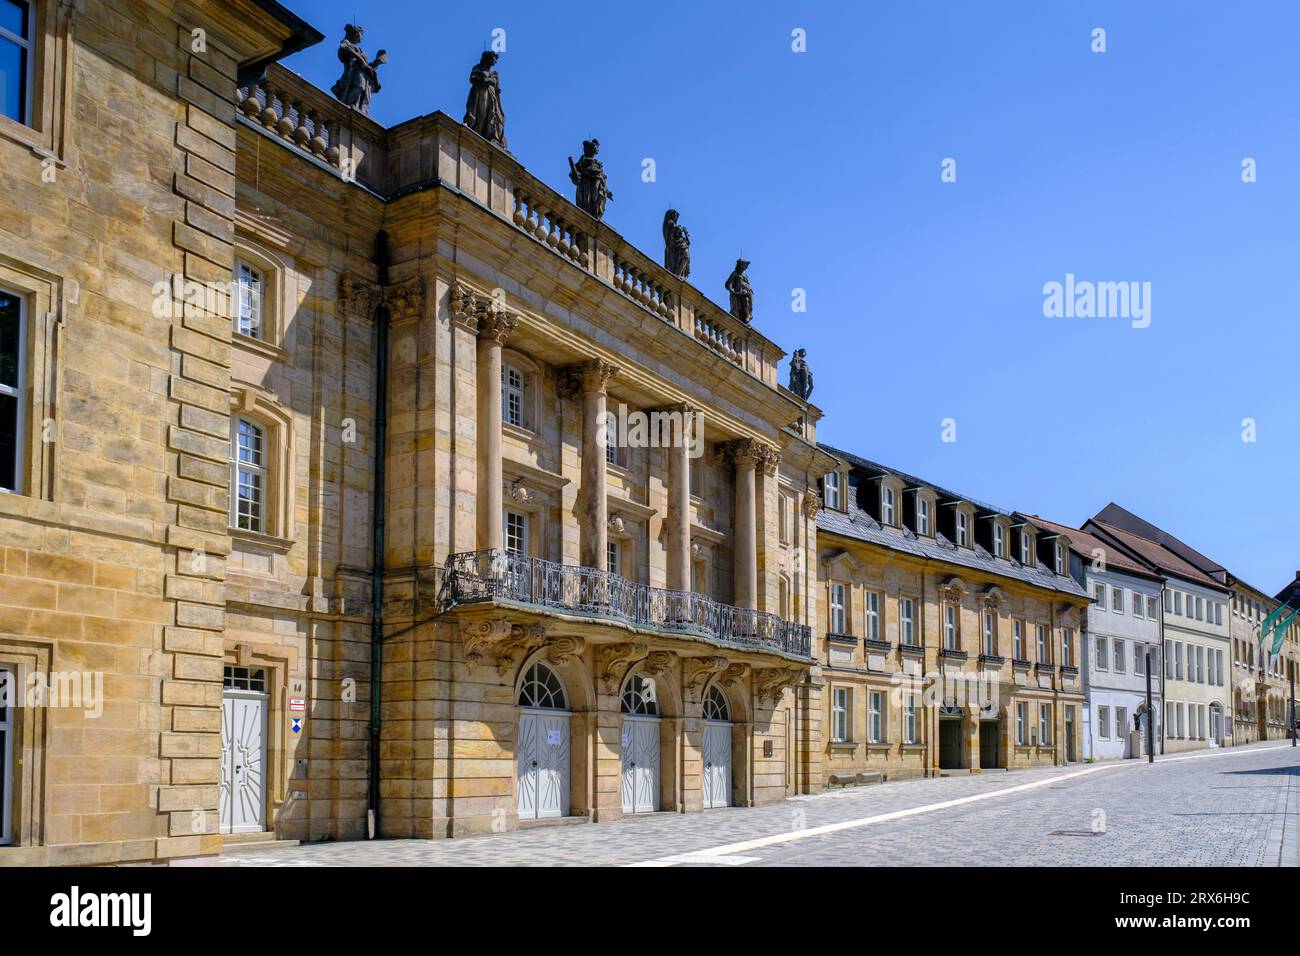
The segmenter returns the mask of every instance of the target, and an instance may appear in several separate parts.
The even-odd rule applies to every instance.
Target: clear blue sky
[[[328,39],[285,64],[325,89],[337,78],[336,46],[344,23],[359,17],[368,53],[389,51],[371,114],[389,125],[438,109],[461,118],[470,70],[497,27],[506,29],[507,48],[499,64],[510,149],[532,172],[570,196],[565,164],[584,138],[598,136],[615,199],[605,220],[657,259],[663,209],[674,206],[692,235],[692,282],[724,304],[722,284],[738,254],[750,259],[757,327],[787,350],[807,347],[824,440],[1007,508],[1078,524],[1112,499],[1173,532],[1261,589],[1276,592],[1300,566],[1300,404],[1294,367],[1300,299],[1295,278],[1300,260],[1300,3],[1271,0],[1252,4],[1099,2],[771,3],[666,2],[585,6],[544,2],[386,3],[286,0]],[[1150,281],[1152,325],[1138,330],[1122,319],[1044,318],[1042,288],[1067,273],[1097,281]],[[957,443],[940,442],[940,421],[957,419]],[[791,289],[807,289],[808,312],[791,312]],[[1107,53],[1090,52],[1092,28],[1107,30]],[[957,160],[957,183],[939,181],[944,157]],[[1258,442],[1242,443],[1241,420],[1257,420]],[[791,52],[791,30],[807,30],[807,53]],[[1245,156],[1259,164],[1256,184],[1240,181]],[[657,183],[640,181],[644,157],[657,161]]]

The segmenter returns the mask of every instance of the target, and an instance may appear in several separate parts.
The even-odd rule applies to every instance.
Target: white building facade
[[[1151,706],[1157,717],[1152,737],[1158,749],[1162,709],[1161,682],[1162,639],[1161,620],[1162,580],[1118,571],[1111,566],[1105,572],[1088,570],[1086,586],[1095,599],[1088,612],[1088,652],[1085,662],[1084,682],[1087,705],[1085,720],[1085,756],[1095,760],[1120,759],[1147,754],[1147,672],[1150,667]],[[1137,738],[1131,732],[1141,730]]]

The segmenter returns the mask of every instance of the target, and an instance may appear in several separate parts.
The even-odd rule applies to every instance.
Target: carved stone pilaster
[[[381,290],[377,285],[349,272],[344,272],[339,275],[338,298],[338,311],[341,316],[368,319],[373,317],[375,309],[382,298]]]
[[[620,372],[619,367],[602,359],[593,359],[563,367],[559,374],[559,388],[568,398],[592,393],[605,394],[609,381]]]
[[[547,648],[547,652],[550,662],[558,667],[564,666],[581,655],[585,649],[585,642],[580,638],[568,636],[560,636],[551,641]]]
[[[521,653],[542,645],[545,640],[545,628],[541,625],[528,625],[512,624],[506,617],[466,621],[462,628],[466,666],[471,672],[490,656],[495,659],[498,673],[504,674],[513,666],[517,656]]]
[[[498,345],[503,345],[507,339],[517,328],[520,318],[518,314],[504,308],[501,302],[491,296],[480,293],[464,283],[457,282],[453,285],[449,297],[450,310],[454,321],[481,339],[493,341]]]
[[[754,687],[755,693],[759,700],[767,700],[778,701],[786,688],[800,682],[804,673],[804,668],[788,667],[756,668],[754,672]]]
[[[621,682],[629,667],[636,661],[645,657],[648,652],[648,644],[642,640],[608,645],[601,648],[598,655],[599,663],[599,678],[604,686],[606,693],[612,693]]]
[[[819,510],[824,506],[821,498],[817,491],[813,489],[809,489],[803,496],[801,504],[803,515],[807,518],[814,518]]]
[[[699,658],[689,658],[685,663],[685,686],[688,690],[697,695],[712,676],[721,672],[728,666],[727,658],[718,656]]]
[[[390,320],[395,321],[419,317],[423,313],[425,296],[424,278],[417,276],[384,289],[384,301],[389,306]]]

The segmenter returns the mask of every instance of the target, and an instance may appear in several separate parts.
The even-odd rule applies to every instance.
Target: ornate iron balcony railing
[[[450,554],[444,571],[440,602],[443,608],[484,600],[505,600],[587,616],[612,619],[661,631],[705,637],[721,644],[750,649],[778,651],[805,658],[811,655],[811,627],[780,619],[779,615],[725,605],[693,592],[655,588],[595,568],[567,565],[497,549]]]

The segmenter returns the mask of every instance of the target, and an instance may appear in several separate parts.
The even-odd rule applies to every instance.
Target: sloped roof
[[[1120,548],[1086,531],[1050,521],[1035,515],[1025,515],[1042,528],[1064,535],[1069,539],[1071,550],[1088,561],[1092,561],[1096,550],[1101,550],[1107,567],[1147,577],[1160,578],[1159,568],[1141,558],[1133,557]]]
[[[884,526],[850,500],[847,512],[823,508],[818,511],[816,522],[818,530],[883,547],[920,558],[947,563],[1066,594],[1087,597],[1086,591],[1069,575],[1059,575],[1040,562],[1031,567],[1009,558],[998,559],[977,544],[970,549],[959,547],[938,532],[933,539],[918,536],[909,529]],[[850,463],[897,476],[909,483],[931,488],[943,494],[969,501],[970,499],[901,472],[873,463],[854,455],[823,445],[826,450]],[[1015,513],[982,505],[985,509],[1013,517]]]
[[[1200,584],[1220,590],[1226,590],[1225,585],[1202,571],[1159,543],[1101,521],[1090,519],[1085,525],[1095,526],[1106,536],[1166,573]]]
[[[1185,543],[1175,536],[1115,503],[1111,502],[1093,518],[1098,521],[1155,542],[1173,553],[1205,574],[1215,578],[1220,583],[1224,583],[1228,572],[1223,566]]]

